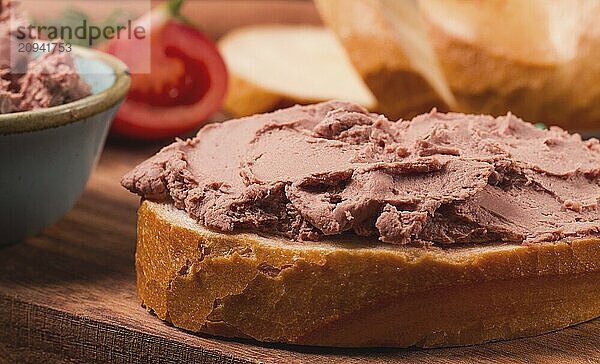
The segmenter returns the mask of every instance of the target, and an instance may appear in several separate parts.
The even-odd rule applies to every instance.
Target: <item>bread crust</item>
[[[360,241],[294,242],[247,233],[225,234],[212,231],[200,226],[183,212],[170,205],[144,201],[139,210],[136,262],[138,291],[142,304],[161,319],[187,330],[229,337],[253,338],[260,341],[340,347],[431,347],[468,345],[545,333],[600,316],[600,239],[593,238],[528,246],[499,244],[482,246],[427,249]]]

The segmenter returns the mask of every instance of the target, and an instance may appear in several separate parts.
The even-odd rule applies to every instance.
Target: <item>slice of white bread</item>
[[[430,347],[467,345],[544,333],[588,320],[600,315],[600,239],[594,238],[527,246],[499,244],[473,247],[424,248],[383,244],[376,241],[352,241],[296,242],[248,233],[223,234],[201,227],[184,212],[170,205],[144,201],[139,210],[137,250],[136,254],[137,284],[142,304],[160,318],[186,330],[230,337],[252,338],[262,341],[341,347],[385,346],[400,347]]]
[[[257,25],[240,28],[229,33],[219,40],[218,46],[225,61],[230,75],[229,91],[224,104],[224,109],[231,114],[237,116],[246,116],[296,104],[305,104],[335,99],[355,102],[373,110],[376,105],[375,98],[352,66],[343,48],[329,30],[318,26],[288,25]]]
[[[323,20],[338,36],[354,65],[376,97],[383,112],[391,119],[428,111],[431,103],[459,112],[501,115],[511,112],[526,120],[535,120],[577,131],[597,130],[600,116],[600,28],[597,24],[600,13],[600,0],[500,0],[478,1],[448,0],[409,0],[402,2],[391,0],[315,0]],[[414,108],[419,104],[413,100],[423,100],[421,110]]]

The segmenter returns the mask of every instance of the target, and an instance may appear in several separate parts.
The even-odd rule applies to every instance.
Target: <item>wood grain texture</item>
[[[336,349],[266,345],[248,341],[225,340],[208,336],[186,333],[165,324],[140,307],[135,288],[134,257],[136,210],[139,200],[119,186],[119,179],[127,170],[159,149],[158,145],[127,146],[113,141],[108,146],[82,197],[74,208],[63,219],[40,234],[21,243],[0,250],[0,363],[75,362],[146,363],[194,362],[199,363],[310,363],[319,362],[332,363],[401,362],[447,363],[464,362],[499,363],[514,362],[589,363],[600,362],[600,319],[557,332],[537,337],[470,347],[429,350],[359,349]]]

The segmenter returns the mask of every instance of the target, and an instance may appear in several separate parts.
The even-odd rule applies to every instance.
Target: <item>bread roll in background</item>
[[[600,2],[595,0],[582,0],[524,1],[512,0],[483,2],[476,7],[473,2],[423,0],[422,7],[424,16],[427,20],[429,33],[448,81],[458,101],[457,110],[498,115],[510,111],[529,121],[539,121],[577,131],[587,131],[598,130],[600,123],[600,28],[597,23],[600,18]],[[461,27],[448,23],[448,13],[460,21]],[[462,34],[459,29],[470,29]]]
[[[431,101],[433,89],[451,110],[469,113],[500,115],[511,112],[526,120],[539,121],[577,131],[596,131],[600,122],[600,27],[596,24],[600,14],[600,2],[593,0],[530,0],[494,0],[477,2],[460,0],[419,0],[403,2],[404,6],[393,0],[362,0],[344,1],[315,0],[325,23],[335,31],[359,72],[374,92],[383,110],[390,118],[407,117],[404,98],[392,95],[398,85],[412,85],[411,79],[428,80],[430,87],[411,87],[411,91]],[[393,65],[387,58],[391,52],[402,53],[410,61],[408,65]],[[365,39],[365,22],[368,18],[385,31],[373,32]],[[365,61],[365,51],[378,42],[381,52],[369,51],[371,60]],[[442,92],[441,83],[450,89],[455,103]],[[411,32],[405,31],[407,19],[411,19],[412,26],[420,29]],[[417,51],[425,44],[433,48],[433,53]],[[382,87],[380,79],[385,79],[390,88]],[[365,67],[367,61],[372,67]],[[414,112],[424,112],[425,108]]]
[[[511,112],[526,120],[561,126],[571,131],[590,132],[597,130],[600,120],[600,28],[597,24],[600,13],[600,1],[592,0],[494,0],[477,2],[458,0],[314,0],[324,24],[336,34],[355,70],[372,92],[377,102],[364,105],[391,118],[408,118],[436,107],[441,110],[500,115]],[[230,70],[233,81],[226,109],[237,116],[266,111],[294,102],[306,103],[324,100],[318,87],[321,83],[335,82],[335,78],[320,77],[311,90],[301,85],[305,93],[302,97],[290,97],[282,91],[268,86],[271,80],[258,81],[234,67]],[[301,61],[270,53],[273,44],[256,37],[255,48],[257,53],[270,58],[266,63],[279,62],[292,69],[302,69]],[[317,25],[312,2],[298,1],[288,5],[303,9],[304,22]],[[263,23],[289,23],[288,19],[266,14]],[[227,62],[244,62],[233,52],[224,55]],[[294,39],[290,36],[287,47],[295,47]],[[270,99],[284,102],[264,102],[266,94]],[[331,65],[331,59],[323,59],[323,64]],[[340,89],[347,93],[348,89],[341,85]],[[316,50],[322,45],[315,43]],[[259,63],[255,67],[266,67]]]

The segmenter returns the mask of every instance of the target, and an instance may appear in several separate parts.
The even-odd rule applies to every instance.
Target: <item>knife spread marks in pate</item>
[[[389,121],[383,116],[370,113],[355,104],[334,101],[308,106],[297,106],[271,113],[258,115],[205,126],[193,139],[176,141],[125,175],[122,181],[123,186],[145,198],[157,201],[172,201],[202,225],[225,232],[251,229],[299,240],[313,240],[350,231],[360,236],[376,236],[386,243],[399,244],[428,242],[438,244],[495,242],[532,243],[593,235],[599,232],[598,199],[600,195],[600,143],[595,139],[585,141],[558,128],[540,130],[512,115],[497,117],[431,112],[407,121]]]

